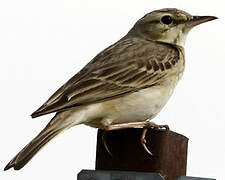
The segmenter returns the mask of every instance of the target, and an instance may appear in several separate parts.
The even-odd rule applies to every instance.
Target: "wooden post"
[[[96,170],[114,170],[125,171],[148,172],[154,172],[159,173],[167,180],[175,180],[182,176],[186,176],[187,153],[188,139],[184,136],[171,131],[165,131],[149,130],[146,135],[147,146],[154,156],[149,155],[144,149],[141,144],[140,139],[143,129],[125,129],[121,130],[109,131],[107,135],[107,141],[108,147],[113,155],[114,156],[109,155],[104,146],[102,140],[102,136],[103,130],[99,130],[97,140],[96,163]]]

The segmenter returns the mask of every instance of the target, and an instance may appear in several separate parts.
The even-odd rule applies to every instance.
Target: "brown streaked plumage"
[[[147,40],[134,37],[123,39],[106,49],[98,55],[82,70],[72,78],[64,85],[40,108],[32,114],[32,117],[36,117],[53,112],[61,111],[71,107],[85,105],[102,101],[109,100],[116,97],[125,95],[156,84],[161,80],[160,76],[165,78],[169,75],[170,71],[166,71],[162,72],[159,67],[159,63],[160,63],[169,70],[168,65],[170,65],[170,61],[176,59],[176,63],[180,58],[179,49],[168,44],[163,44],[159,42],[154,42]],[[157,56],[161,56],[161,60],[158,60]],[[128,55],[129,59],[126,59]]]
[[[90,126],[107,130],[111,130],[127,128],[167,128],[167,126],[160,126],[148,121],[155,117],[167,102],[183,72],[184,68],[184,45],[187,34],[191,28],[198,24],[212,20],[217,18],[210,16],[193,16],[183,11],[175,9],[161,9],[147,14],[136,23],[126,36],[100,53],[78,73],[67,82],[60,88],[36,111],[32,115],[33,118],[46,114],[56,112],[56,114],[43,131],[18,153],[7,165],[4,170],[7,170],[12,167],[16,170],[20,169],[47,143],[54,137],[61,132],[73,126],[80,124],[85,124]],[[141,142],[146,151],[150,153],[145,144],[145,129],[141,138]]]

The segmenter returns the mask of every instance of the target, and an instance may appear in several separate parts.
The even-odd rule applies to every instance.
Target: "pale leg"
[[[145,137],[148,130],[148,129],[163,130],[169,130],[169,126],[167,125],[158,125],[153,122],[145,121],[140,122],[125,123],[117,124],[113,124],[111,125],[103,126],[105,131],[103,133],[102,137],[103,143],[107,151],[111,156],[112,154],[108,148],[107,146],[106,139],[106,132],[112,130],[117,130],[129,128],[143,128],[143,130],[141,138],[141,143],[146,152],[152,155],[151,151],[146,147],[146,141]]]

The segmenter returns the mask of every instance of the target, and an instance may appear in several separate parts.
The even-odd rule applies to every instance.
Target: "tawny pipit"
[[[175,9],[161,9],[147,14],[137,22],[129,32],[123,38],[100,53],[78,73],[74,76],[59,89],[36,111],[32,115],[33,118],[46,114],[56,112],[55,116],[37,137],[36,137],[9,162],[5,169],[6,170],[12,167],[17,170],[21,168],[49,141],[59,133],[75,125],[84,124],[94,127],[109,130],[128,128],[158,127],[153,123],[146,122],[156,116],[167,102],[184,71],[184,45],[187,33],[196,25],[212,20],[216,19],[216,17],[210,16],[193,16],[183,11]],[[144,136],[145,130],[142,139],[142,143],[146,150]]]

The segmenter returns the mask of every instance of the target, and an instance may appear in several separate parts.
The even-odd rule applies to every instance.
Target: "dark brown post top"
[[[149,155],[144,149],[140,141],[143,129],[126,129],[122,130],[109,131],[107,134],[107,143],[110,150],[113,156],[108,153],[105,148],[102,141],[102,136],[103,130],[98,130],[97,146],[96,159],[96,170],[114,170],[125,171],[148,172],[154,172],[159,173],[167,180],[175,180],[182,176],[186,176],[187,152],[188,143],[188,139],[184,136],[171,131],[167,131],[149,130],[146,135],[147,146],[149,150],[153,153],[153,156]]]

